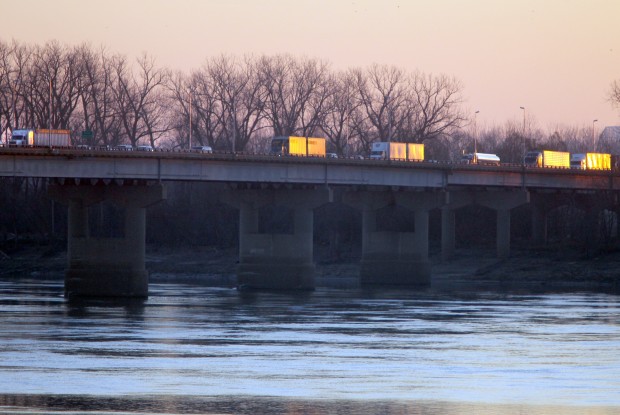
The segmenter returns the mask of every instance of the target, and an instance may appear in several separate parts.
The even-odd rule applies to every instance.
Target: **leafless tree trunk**
[[[164,103],[160,100],[163,96],[163,89],[169,77],[167,70],[156,68],[154,60],[144,54],[138,61],[138,75],[134,74],[128,66],[125,59],[117,56],[114,60],[115,80],[113,90],[118,106],[118,114],[121,120],[122,129],[127,140],[134,146],[138,145],[139,141],[144,138],[153,144],[164,133],[170,130],[168,124],[162,117]]]
[[[395,133],[401,129],[405,119],[404,107],[407,99],[407,80],[403,71],[394,67],[382,66],[374,64],[365,71],[359,70],[354,71],[356,78],[356,82],[358,97],[368,119],[374,130],[375,135],[378,141],[405,141],[404,137],[396,137]]]
[[[321,127],[328,141],[336,153],[340,156],[348,156],[354,153],[353,145],[359,132],[355,127],[356,118],[355,113],[359,107],[360,103],[356,98],[355,78],[351,72],[337,74],[331,78],[330,87],[333,91],[326,104],[326,108],[327,112],[323,120]]]
[[[402,134],[414,142],[420,143],[426,140],[431,140],[445,135],[449,135],[461,129],[467,122],[467,118],[460,108],[463,101],[461,95],[462,87],[456,79],[442,75],[436,77],[415,72],[410,79],[410,93],[406,113],[406,122],[401,124]]]
[[[80,93],[79,88],[80,68],[77,63],[78,55],[75,51],[61,45],[56,42],[51,42],[42,47],[35,50],[33,58],[33,64],[30,74],[30,92],[29,96],[32,100],[31,104],[36,120],[35,127],[69,128],[71,118],[78,104]]]
[[[309,60],[297,61],[289,55],[280,55],[273,57],[262,56],[258,63],[261,81],[266,90],[266,104],[265,115],[274,135],[296,135],[309,136],[318,131],[325,113],[324,103],[330,91],[326,86],[328,75],[328,67],[326,63],[315,60]]]
[[[609,100],[615,108],[619,108],[620,110],[620,80],[616,80],[614,81],[613,81],[610,87],[609,98]]]
[[[93,138],[85,144],[93,145],[116,145],[120,136],[120,118],[117,111],[113,88],[114,76],[113,59],[108,56],[103,47],[97,53],[85,45],[80,48],[80,58],[83,74],[80,87],[81,94],[82,128],[93,132]]]
[[[246,58],[243,62],[239,62],[233,58],[222,56],[211,61],[208,66],[208,73],[213,82],[214,94],[221,103],[221,107],[223,111],[220,122],[224,131],[227,131],[226,137],[228,142],[227,149],[234,151],[243,151],[252,137],[261,127],[261,121],[264,116],[265,91],[260,82],[255,64],[250,58]]]

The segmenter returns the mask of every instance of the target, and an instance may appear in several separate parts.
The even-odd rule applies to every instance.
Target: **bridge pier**
[[[427,286],[431,284],[431,266],[428,254],[429,250],[428,238],[429,218],[429,210],[443,204],[443,194],[438,193],[408,192],[392,193],[386,192],[366,192],[362,194],[348,193],[344,196],[346,203],[362,209],[362,257],[360,265],[360,284],[365,285],[394,285]],[[382,231],[377,228],[377,211],[390,204],[395,204],[410,209],[414,214],[414,232]]]
[[[280,189],[249,189],[231,191],[222,196],[225,202],[238,208],[240,212],[239,241],[239,263],[237,273],[238,288],[247,289],[292,290],[313,290],[315,286],[315,266],[313,258],[313,236],[314,214],[313,209],[330,201],[331,193],[328,189],[312,190]],[[259,224],[259,209],[269,206],[277,206],[292,210],[292,233],[277,233],[266,230],[261,232]],[[286,220],[283,215],[282,220]]]
[[[476,193],[475,198],[475,202],[492,209],[496,210],[496,243],[497,257],[503,259],[510,256],[510,232],[511,210],[530,201],[529,192],[525,191],[498,191],[494,192]]]
[[[55,200],[68,206],[68,245],[67,250],[68,264],[65,276],[65,293],[66,297],[89,296],[148,297],[148,273],[145,267],[145,208],[165,198],[165,188],[161,185],[82,185],[68,184],[64,185],[54,184],[48,186],[48,194]],[[121,237],[107,238],[92,237],[90,234],[88,209],[91,205],[109,199],[124,210],[124,220]]]

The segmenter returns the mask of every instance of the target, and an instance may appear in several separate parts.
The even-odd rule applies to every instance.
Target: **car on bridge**
[[[192,149],[191,147],[192,152],[205,153],[212,153],[213,151],[211,147],[206,145],[204,146],[192,146]]]
[[[126,144],[120,144],[113,147],[113,150],[120,151],[133,151],[134,149],[132,145]]]
[[[156,150],[150,145],[140,145],[136,147],[137,152],[138,151],[143,151],[152,152]]]

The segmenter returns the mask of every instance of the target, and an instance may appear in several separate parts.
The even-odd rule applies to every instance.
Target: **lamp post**
[[[49,87],[49,109],[48,130],[48,141],[49,147],[51,150],[52,146],[51,136],[52,120],[52,81],[50,78]]]
[[[526,117],[525,106],[520,106],[520,109],[523,110],[523,118],[522,137],[522,153],[521,157],[522,159],[525,153],[525,137]]]
[[[192,148],[192,134],[193,130],[192,125],[192,92],[191,87],[188,91],[189,97],[189,150],[193,149]]]
[[[474,154],[478,153],[477,152],[477,114],[481,111],[477,110],[476,110],[474,114]]]
[[[598,122],[598,119],[594,119],[592,122],[592,140],[593,150],[596,150],[595,137],[595,123]]]

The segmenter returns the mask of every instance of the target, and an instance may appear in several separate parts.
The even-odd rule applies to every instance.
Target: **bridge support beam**
[[[313,290],[315,286],[315,266],[313,256],[313,234],[314,214],[313,209],[330,201],[331,193],[328,189],[308,190],[284,189],[250,189],[230,191],[221,197],[225,202],[238,208],[240,212],[239,241],[239,264],[237,272],[237,284],[240,289],[290,290]],[[259,232],[259,209],[267,206],[276,206],[291,209],[293,213],[292,233],[281,233]]]
[[[360,281],[362,285],[393,285],[426,286],[430,285],[431,279],[431,264],[428,256],[429,250],[428,238],[429,220],[429,210],[443,204],[443,194],[439,193],[409,192],[366,192],[361,194],[353,193],[347,193],[344,198],[345,203],[362,209],[362,257],[360,267]],[[414,214],[414,232],[381,231],[377,229],[377,210],[390,204],[396,204],[410,209]]]
[[[77,185],[71,184],[63,185],[55,184],[48,187],[48,194],[55,200],[68,206],[68,247],[67,251],[68,265],[65,276],[65,295],[69,297],[90,296],[135,297],[148,297],[148,273],[145,268],[145,208],[165,198],[165,188],[161,185]],[[123,236],[115,238],[98,238],[90,236],[88,212],[89,206],[109,199],[124,210]]]

